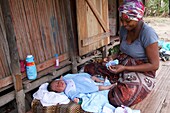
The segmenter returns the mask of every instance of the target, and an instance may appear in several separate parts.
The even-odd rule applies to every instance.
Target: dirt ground
[[[152,28],[154,28],[160,39],[162,39],[166,41],[170,41],[170,18],[166,18],[154,17],[146,17],[145,16],[144,21],[149,24]]]

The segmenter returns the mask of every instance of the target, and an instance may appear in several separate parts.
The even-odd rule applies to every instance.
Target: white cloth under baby
[[[47,89],[48,83],[45,83],[43,84],[39,87],[38,91],[33,94],[33,98],[36,99],[40,100],[41,104],[44,106],[50,106],[58,104],[68,104],[70,101],[67,96],[63,93],[61,93],[49,92]]]

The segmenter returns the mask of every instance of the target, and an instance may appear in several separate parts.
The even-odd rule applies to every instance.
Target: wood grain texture
[[[65,13],[64,15],[65,10],[62,1],[58,0],[29,0],[9,0],[10,2],[11,13],[13,20],[14,30],[16,35],[17,43],[20,59],[24,60],[28,54],[32,54],[34,56],[36,64],[42,63],[46,60],[53,58],[56,53],[60,55],[65,53],[68,52],[67,39],[66,27],[65,18],[64,19]]]
[[[90,7],[93,13],[96,17],[96,18],[99,22],[101,25],[101,26],[104,30],[104,31],[108,32],[109,31],[108,26],[109,25],[105,23],[107,23],[107,21],[103,21],[107,18],[108,13],[106,12],[109,12],[105,9],[107,9],[106,5],[108,4],[104,4],[100,3],[99,6],[97,8],[101,6],[100,5],[101,4],[105,7],[102,7],[102,14],[100,14],[96,8],[94,4],[91,0],[86,0],[87,3]],[[106,16],[102,16],[105,15],[106,14]],[[103,3],[103,0],[102,1]]]
[[[54,67],[55,63],[55,58],[53,58],[48,60],[47,60],[44,62],[37,65],[36,64],[37,71],[38,73],[52,66]],[[12,75],[7,75],[9,76],[2,78],[4,79],[0,79],[0,88],[2,88],[8,85],[13,83]],[[61,63],[69,58],[69,54],[65,53],[67,54],[63,54],[59,56],[59,62]],[[21,76],[23,80],[26,76],[26,73],[22,73],[22,76]],[[42,74],[41,75],[42,77]]]
[[[170,78],[169,73],[170,73],[170,69],[169,64],[170,66],[170,61],[166,61],[168,62],[161,62],[160,68],[159,69],[157,73],[156,80],[155,88],[154,89],[143,101],[136,105],[132,106],[133,109],[137,109],[141,110],[141,113],[168,113],[170,109],[169,105],[170,101],[170,85],[169,87],[170,82],[169,80]]]
[[[101,47],[110,43],[109,37],[104,38],[104,37],[99,40],[99,37],[103,37],[101,36],[108,31],[109,31],[108,26],[108,21],[104,19],[108,18],[108,14],[106,10],[109,10],[107,9],[108,1],[106,0],[85,0],[78,0],[76,1],[77,15],[77,23],[78,35],[79,51],[79,55],[81,56],[88,53],[89,52],[91,52]],[[92,36],[94,41],[94,43],[90,42],[89,41],[89,45],[84,44],[83,40],[89,40]],[[106,11],[103,11],[104,10]],[[84,46],[85,45],[87,46]]]

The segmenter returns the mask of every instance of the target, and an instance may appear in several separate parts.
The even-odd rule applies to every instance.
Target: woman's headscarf
[[[142,2],[138,0],[125,0],[124,4],[119,7],[120,16],[122,16],[122,13],[124,13],[125,15],[124,19],[125,18],[132,20],[138,21],[142,19],[144,15],[144,12],[145,8]]]

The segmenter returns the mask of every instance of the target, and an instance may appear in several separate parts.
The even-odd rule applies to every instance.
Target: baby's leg
[[[116,83],[114,84],[113,84],[106,86],[101,85],[97,86],[99,87],[99,91],[106,90],[108,90],[116,86],[118,84]]]

